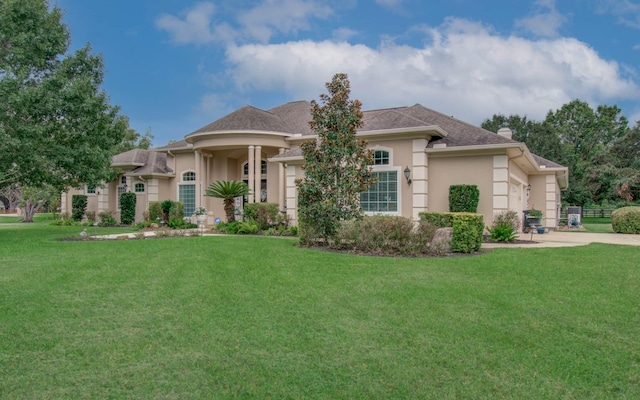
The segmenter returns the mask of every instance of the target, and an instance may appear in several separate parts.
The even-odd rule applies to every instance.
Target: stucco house
[[[449,186],[456,184],[476,184],[480,190],[479,213],[483,213],[486,224],[490,224],[495,213],[510,209],[522,214],[522,210],[534,208],[544,211],[543,225],[550,228],[557,227],[562,191],[568,184],[568,168],[530,153],[525,144],[512,140],[510,130],[504,129],[496,134],[417,104],[413,106],[364,111],[364,125],[356,134],[367,141],[374,154],[373,171],[379,182],[360,198],[365,213],[399,215],[416,219],[421,211],[448,211]],[[245,106],[185,136],[182,140],[150,150],[133,150],[114,156],[112,166],[121,170],[119,178],[101,188],[68,191],[62,195],[62,210],[71,212],[71,194],[84,192],[89,196],[88,209],[93,211],[112,210],[118,213],[118,196],[126,190],[137,194],[136,220],[141,220],[149,202],[170,199],[184,202],[186,215],[190,215],[197,206],[204,206],[208,211],[208,224],[213,224],[216,218],[224,219],[222,200],[203,196],[209,184],[217,180],[244,180],[250,187],[253,193],[245,199],[237,199],[237,208],[242,210],[243,202],[277,202],[293,224],[297,224],[297,191],[295,180],[304,176],[301,142],[317,138],[307,123],[311,118],[309,101],[296,101],[267,110]]]

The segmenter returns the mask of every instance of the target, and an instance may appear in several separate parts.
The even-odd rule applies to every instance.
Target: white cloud
[[[204,2],[197,4],[183,13],[184,18],[180,18],[166,14],[161,15],[155,22],[157,28],[167,31],[172,37],[172,41],[179,44],[193,43],[198,44],[208,43],[214,41],[215,37],[211,30],[211,21],[215,8],[212,3]]]
[[[542,37],[557,37],[559,30],[566,21],[566,17],[559,13],[555,6],[555,0],[537,0],[536,3],[537,10],[531,15],[525,18],[520,19],[516,21],[516,27],[533,34]]]
[[[334,41],[338,42],[347,41],[351,38],[359,34],[358,33],[358,32],[354,30],[347,28],[343,27],[337,29],[332,32],[332,37]]]
[[[476,124],[496,113],[527,115],[531,118],[543,119],[548,111],[576,98],[595,103],[622,98],[640,99],[640,88],[634,83],[623,78],[619,66],[614,62],[601,59],[593,49],[578,40],[563,38],[552,40],[535,41],[516,36],[501,37],[478,24],[453,18],[443,26],[430,29],[430,42],[421,48],[386,43],[377,48],[329,41],[300,41],[277,44],[251,44],[228,47],[227,60],[232,66],[227,72],[239,91],[286,91],[295,99],[313,99],[323,92],[323,84],[337,72],[349,73],[354,97],[363,101],[365,109],[414,104],[419,103]]]
[[[618,18],[618,22],[629,27],[640,29],[640,3],[628,0],[601,0],[598,2],[600,12],[614,15]]]
[[[390,9],[395,10],[399,9],[403,0],[375,0],[376,3],[382,7]]]
[[[179,44],[201,44],[213,42],[219,42],[228,45],[239,40],[255,41],[266,43],[276,34],[295,34],[299,31],[311,29],[311,20],[327,18],[333,14],[333,10],[321,1],[313,0],[266,0],[251,9],[238,11],[235,27],[228,22],[214,23],[213,18],[215,7],[213,3],[207,2],[199,3],[181,13],[182,17],[165,14],[161,15],[155,22],[157,28],[167,31],[172,37],[172,41]]]
[[[275,33],[285,33],[283,34],[295,33],[300,30],[308,30],[310,27],[310,18],[328,18],[333,12],[331,8],[320,1],[308,0],[266,0],[256,7],[246,12],[243,12],[237,19],[243,25],[244,34],[263,43],[268,42]]]

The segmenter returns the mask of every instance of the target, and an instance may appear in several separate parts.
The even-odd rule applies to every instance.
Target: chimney
[[[510,128],[506,127],[504,128],[500,128],[497,133],[499,135],[508,139],[512,139],[512,132]]]

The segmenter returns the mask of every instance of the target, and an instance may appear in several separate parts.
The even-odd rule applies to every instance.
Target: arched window
[[[195,172],[191,171],[187,171],[189,172],[184,172],[182,176],[182,180],[186,182],[187,181],[194,181],[196,180],[196,176]]]
[[[382,150],[376,150],[373,152],[374,160],[374,165],[389,165],[390,163],[390,154],[388,151]]]

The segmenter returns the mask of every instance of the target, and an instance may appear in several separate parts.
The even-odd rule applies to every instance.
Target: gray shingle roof
[[[129,151],[115,155],[112,159],[112,165],[119,166],[130,166],[134,168],[128,173],[143,175],[160,174],[169,174],[173,173],[173,170],[167,166],[167,154],[151,150],[139,149],[134,149]]]
[[[244,130],[257,131],[261,131],[284,132],[293,133],[291,127],[280,117],[270,112],[266,111],[247,105],[193,132],[192,134],[199,133],[221,131],[240,131]]]

